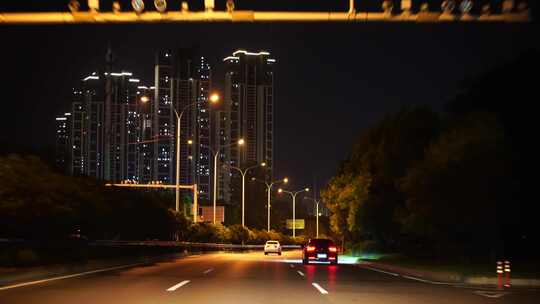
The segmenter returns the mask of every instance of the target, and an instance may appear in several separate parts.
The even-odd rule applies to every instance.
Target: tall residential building
[[[138,181],[140,176],[140,159],[142,128],[143,121],[140,112],[141,106],[139,102],[141,94],[139,79],[133,78],[130,72],[107,72],[99,73],[95,72],[81,80],[80,88],[74,89],[70,123],[70,146],[69,153],[70,157],[69,173],[73,175],[83,175],[115,182],[119,182],[127,179]]]
[[[139,181],[138,171],[139,135],[139,130],[140,126],[139,122],[140,116],[138,112],[139,101],[137,92],[140,80],[132,77],[132,73],[128,72],[114,73],[116,72],[105,72],[103,76],[104,78],[104,88],[105,94],[104,107],[104,179],[113,181],[132,180]]]
[[[138,181],[141,183],[147,183],[156,180],[153,175],[154,154],[154,146],[155,142],[153,136],[153,122],[152,115],[154,100],[154,95],[155,87],[138,86],[138,103],[137,112],[139,116],[139,143],[138,147],[139,149],[137,166],[138,170]]]
[[[219,132],[223,138],[227,138],[226,144],[232,144],[243,138],[246,142],[245,146],[241,148],[233,144],[228,152],[223,153],[223,160],[237,167],[244,167],[258,163],[266,162],[268,169],[267,173],[270,180],[273,176],[274,112],[274,105],[273,82],[274,78],[273,69],[276,60],[269,57],[271,53],[263,51],[254,53],[243,50],[238,50],[222,60],[226,63],[225,86],[225,92],[224,96],[227,113],[220,118],[224,121],[228,121]],[[231,187],[231,196],[238,197],[237,187]],[[228,171],[220,175],[231,175]],[[223,144],[219,140],[217,144]],[[233,171],[233,177],[237,174]]]
[[[103,86],[103,82],[98,74],[95,72],[82,80],[80,89],[74,91],[74,101],[72,105],[72,142],[73,146],[72,151],[72,174],[89,176],[99,179],[103,179],[103,103],[104,97]]]
[[[55,118],[56,124],[55,156],[55,166],[62,171],[69,174],[69,169],[71,161],[71,113],[68,112],[61,116]]]
[[[181,128],[180,163],[180,184],[197,184],[201,199],[208,199],[210,176],[210,120],[208,99],[211,85],[211,69],[205,58],[200,56],[196,49],[161,50],[156,56],[155,75],[155,101],[153,107],[154,138],[157,140],[154,146],[154,174],[157,180],[161,180],[165,183],[174,183],[176,179],[176,116],[182,114]],[[187,144],[190,139],[194,145]],[[176,109],[177,114],[173,110],[172,106]]]

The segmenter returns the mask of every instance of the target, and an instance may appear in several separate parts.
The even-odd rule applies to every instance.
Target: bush
[[[254,244],[263,244],[270,239],[270,235],[269,234],[266,230],[260,230],[254,229],[250,231],[250,242]]]
[[[225,226],[221,224],[215,224],[217,225],[212,225],[212,226],[215,231],[215,235],[218,242],[224,243],[229,242],[231,237],[229,229]]]
[[[238,244],[247,243],[249,239],[250,233],[249,229],[246,228],[238,224],[229,227],[230,235],[230,241],[235,244]]]
[[[359,255],[363,254],[376,253],[380,253],[382,248],[380,244],[376,241],[372,240],[366,240],[364,241],[352,244],[350,248],[352,254],[356,256]]]
[[[276,240],[282,242],[283,238],[283,235],[280,233],[273,230],[272,229],[269,233],[268,231],[268,239],[271,240]]]
[[[22,249],[17,252],[16,257],[16,262],[17,266],[30,266],[37,265],[39,261],[39,258],[36,252],[32,250],[28,249]]]

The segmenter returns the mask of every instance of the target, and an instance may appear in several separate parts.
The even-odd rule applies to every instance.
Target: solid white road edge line
[[[394,276],[399,276],[399,274],[386,271],[385,271],[378,269],[370,267],[364,266],[361,267],[374,271],[387,274]]]
[[[303,272],[299,270],[296,272],[303,277],[305,276]]]
[[[402,275],[402,277],[413,280],[420,281],[420,282],[433,284],[440,285],[450,285],[450,283],[440,282],[432,281],[418,278],[410,276],[404,275]]]
[[[318,284],[316,283],[312,283],[313,286],[322,294],[328,294],[328,291],[327,291]]]
[[[204,270],[204,274],[207,274],[213,271],[215,269],[211,268],[209,269],[205,271]]]
[[[191,281],[187,280],[185,280],[167,289],[167,291],[172,292],[170,291],[174,291],[183,286],[189,283]]]
[[[374,271],[390,275],[398,277],[399,276],[409,279],[425,283],[433,284],[438,285],[452,285],[453,283],[440,282],[432,281],[415,277],[405,275],[401,275],[399,274],[386,271],[370,267],[366,266],[361,266],[361,267]]]
[[[71,278],[92,274],[109,271],[114,270],[136,266],[145,264],[147,263],[141,262],[142,263],[137,263],[112,267],[85,272],[62,276],[33,281],[0,287],[0,290],[4,290],[21,287],[26,286],[33,285],[59,280]]]

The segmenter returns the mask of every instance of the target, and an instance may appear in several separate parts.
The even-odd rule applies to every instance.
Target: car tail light
[[[337,252],[337,248],[334,246],[330,246],[329,249],[330,252]]]
[[[306,250],[309,252],[311,252],[315,251],[315,246],[307,246]]]

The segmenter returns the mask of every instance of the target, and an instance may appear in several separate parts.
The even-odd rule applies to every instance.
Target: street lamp
[[[177,118],[177,122],[176,127],[177,125],[176,152],[176,187],[175,208],[176,212],[179,212],[180,195],[179,191],[180,175],[180,155],[181,133],[181,121],[184,111],[190,107],[197,104],[199,102],[194,102],[185,106],[179,114],[172,102],[171,106]],[[218,97],[210,98],[210,103],[216,103],[219,99],[219,95]],[[194,222],[197,222],[197,211],[194,207]],[[212,94],[212,96],[217,95],[218,94]]]
[[[309,192],[309,188],[302,189],[295,192],[287,191],[280,188],[278,189],[278,193],[285,193],[289,194],[292,198],[293,206],[293,238],[295,238],[295,228],[296,230],[295,223],[295,219],[296,221],[295,214],[295,201],[297,194],[301,193],[302,192]]]
[[[266,163],[263,162],[263,163],[255,165],[248,167],[243,170],[241,168],[227,164],[228,165],[224,165],[227,166],[238,171],[242,176],[242,226],[245,227],[245,177],[248,171],[251,169],[261,166],[266,166]],[[240,143],[245,141],[241,140],[239,141],[239,145]]]
[[[270,212],[271,206],[270,202],[271,198],[270,196],[271,190],[274,184],[281,183],[288,183],[288,179],[287,177],[270,182],[260,180],[254,177],[252,177],[252,181],[257,181],[265,184],[267,188],[267,230],[269,233],[270,229],[270,217],[271,213]]]
[[[145,104],[146,103],[151,99],[147,96],[145,95],[141,96],[140,99],[141,103]]]
[[[314,201],[316,205],[316,238],[320,237],[319,236],[319,204],[321,201],[320,199],[316,199],[309,197],[305,197],[305,199],[308,199]]]
[[[216,222],[216,213],[217,187],[217,177],[218,157],[220,149],[216,151],[209,146],[205,146],[208,148],[212,151],[214,155],[214,160],[213,181],[213,223],[215,226]],[[244,145],[245,141],[243,139],[239,139],[236,144],[240,146]],[[221,146],[221,148],[225,148],[234,145],[234,143],[232,143],[227,145]]]

